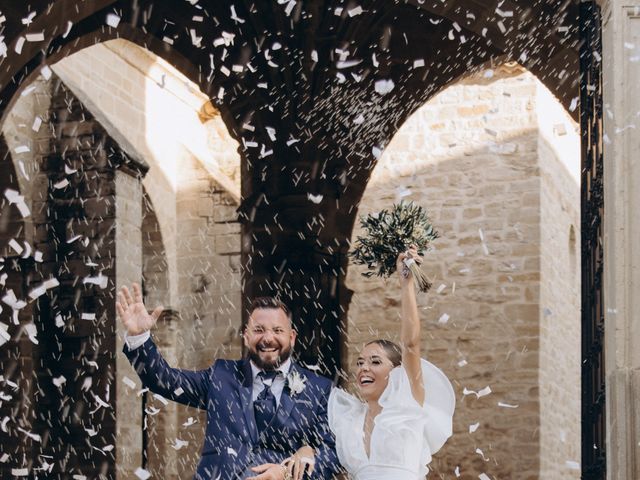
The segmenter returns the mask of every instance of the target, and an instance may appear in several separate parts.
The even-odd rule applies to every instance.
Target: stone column
[[[640,79],[640,62],[636,61],[640,53],[640,0],[604,0],[599,2],[602,8],[603,30],[603,61],[605,142],[604,149],[604,272],[607,421],[607,478],[613,480],[640,478],[640,436],[638,431],[640,424],[640,216],[636,211],[640,202],[640,138],[637,133],[640,126],[640,98],[636,92]]]
[[[116,290],[125,285],[131,287],[132,282],[140,283],[142,276],[142,246],[141,237],[142,215],[142,185],[140,179],[129,169],[120,169],[115,172],[115,199],[116,203],[115,226],[115,243],[116,247],[115,276]],[[117,450],[116,454],[117,464],[117,478],[131,478],[136,469],[142,465],[142,404],[137,392],[141,387],[138,377],[126,358],[122,353],[124,338],[124,329],[118,320],[116,330],[116,403],[117,407],[116,426]],[[136,382],[136,388],[129,388],[125,377]]]

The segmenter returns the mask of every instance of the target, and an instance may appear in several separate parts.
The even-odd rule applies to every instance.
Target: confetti
[[[381,95],[385,95],[392,91],[395,86],[393,80],[389,79],[382,79],[384,80],[380,80],[376,81],[374,87],[376,92]]]
[[[29,42],[37,42],[44,41],[45,37],[43,32],[40,32],[36,33],[27,34],[25,39]]]
[[[135,474],[140,480],[146,480],[151,477],[151,476],[150,472],[140,467],[136,469]]]
[[[113,28],[117,28],[119,24],[121,19],[118,15],[112,13],[108,13],[106,17],[106,24],[111,27]]]

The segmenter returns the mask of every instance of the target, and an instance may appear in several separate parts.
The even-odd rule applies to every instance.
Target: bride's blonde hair
[[[376,344],[380,346],[384,349],[387,356],[395,368],[396,367],[402,364],[402,352],[401,347],[397,344],[389,340],[383,339],[377,339],[367,343],[366,345]]]

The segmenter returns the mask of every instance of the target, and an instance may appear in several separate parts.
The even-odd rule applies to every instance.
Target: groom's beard
[[[248,358],[259,368],[266,371],[270,371],[276,369],[290,358],[292,351],[291,346],[281,347],[277,357],[276,357],[275,361],[266,360],[260,357],[258,350],[259,346],[255,346],[257,347],[249,349],[248,354]]]

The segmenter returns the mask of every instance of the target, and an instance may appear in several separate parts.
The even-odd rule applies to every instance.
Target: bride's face
[[[390,372],[394,367],[392,363],[389,359],[383,347],[375,343],[365,346],[357,360],[356,378],[356,382],[362,398],[366,401],[377,401],[387,386]]]

